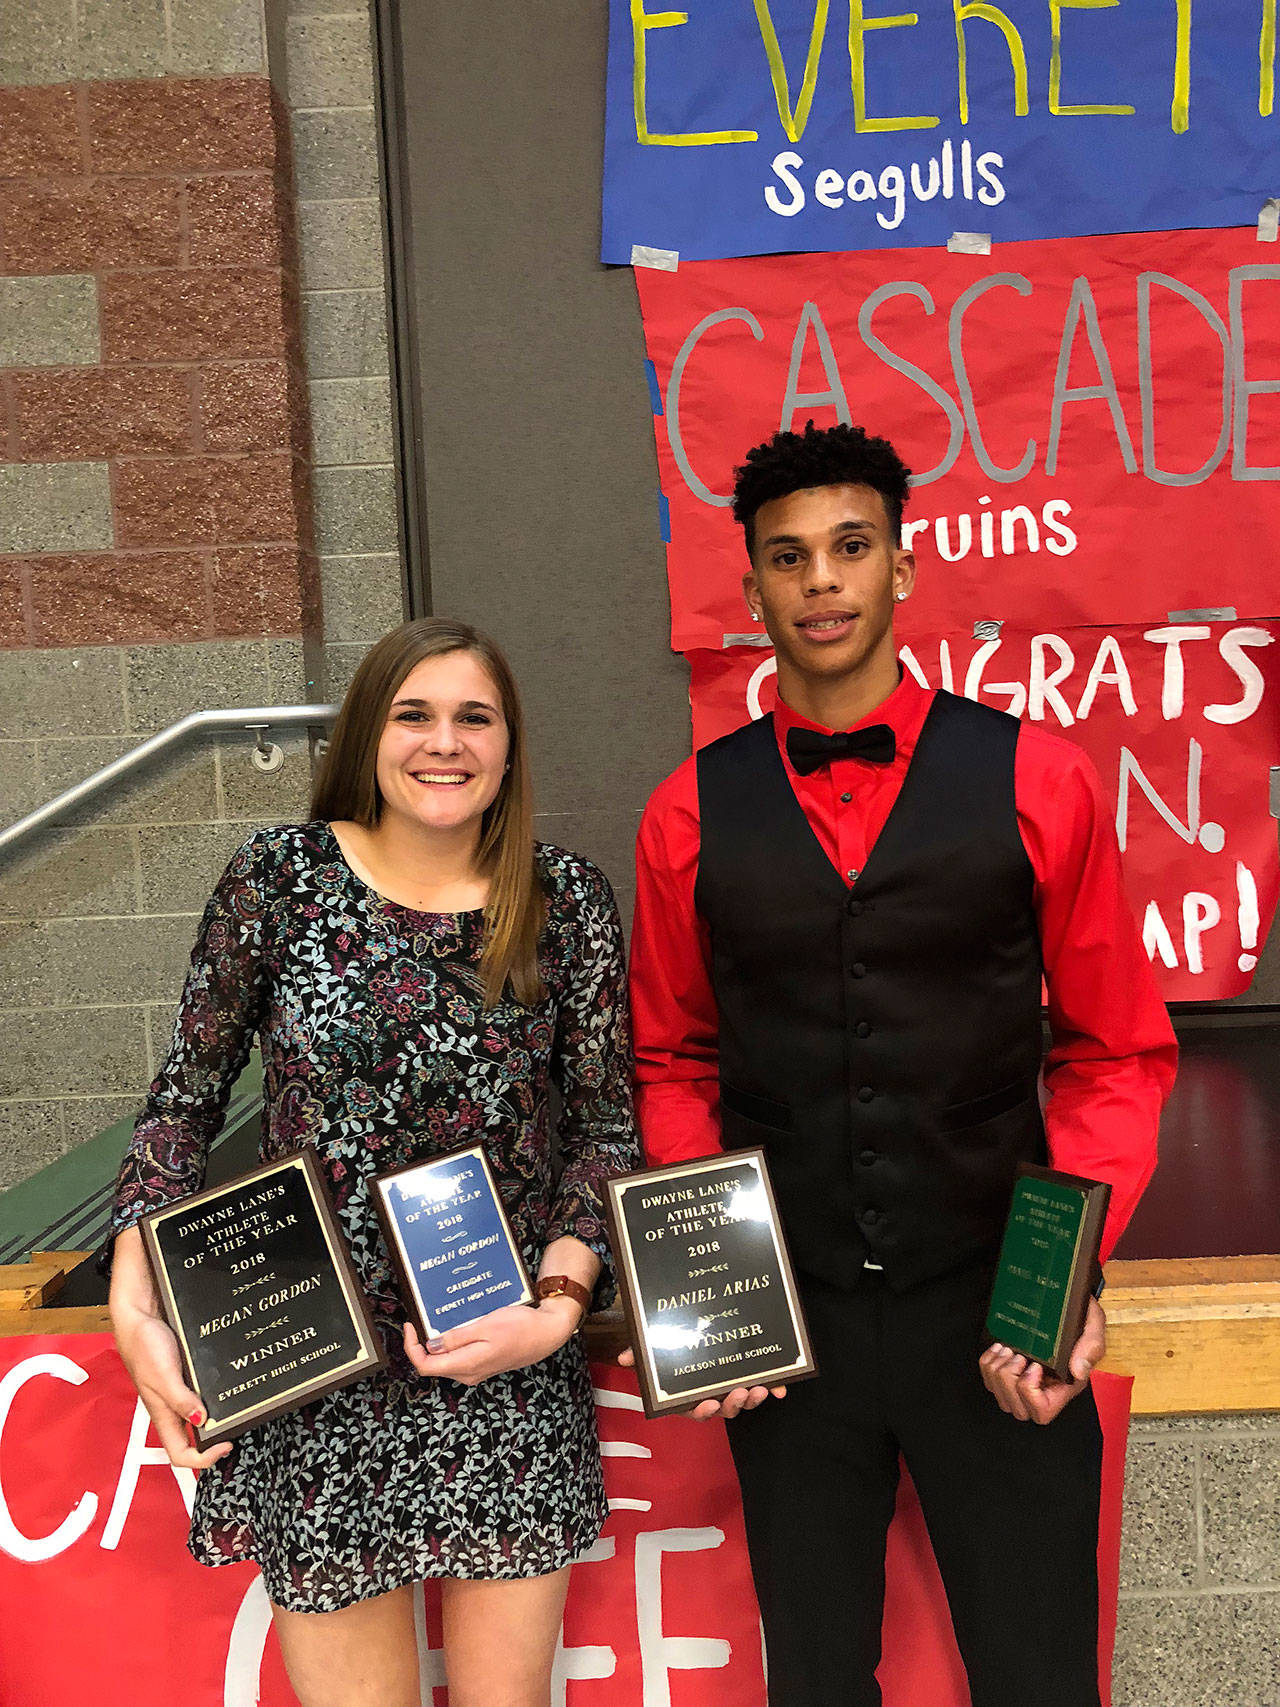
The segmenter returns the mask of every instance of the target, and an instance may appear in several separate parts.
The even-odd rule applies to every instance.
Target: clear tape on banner
[[[678,270],[680,252],[636,244],[631,249],[631,266],[642,267],[674,273]]]
[[[766,633],[757,630],[740,633],[724,633],[722,637],[722,649],[741,647],[770,648],[772,643]]]
[[[992,242],[990,234],[960,231],[956,231],[949,238],[946,246],[948,252],[954,254],[987,255],[991,253]]]
[[[1205,607],[1183,610],[1172,610],[1167,612],[1166,620],[1171,623],[1196,623],[1218,621],[1236,622],[1238,618],[1236,607]]]
[[[1280,197],[1270,197],[1264,203],[1258,215],[1257,236],[1259,241],[1275,243],[1280,233]]]
[[[973,638],[985,641],[999,639],[1003,624],[1003,620],[977,620],[973,626]]]

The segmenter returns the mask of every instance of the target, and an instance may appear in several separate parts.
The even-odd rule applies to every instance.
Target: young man
[[[898,669],[893,630],[894,604],[911,596],[916,565],[899,538],[910,473],[888,443],[846,425],[819,432],[810,425],[752,450],[737,477],[733,510],[747,537],[746,602],[777,650],[778,710],[696,754],[654,792],[640,829],[632,981],[642,1133],[653,1164],[763,1143],[802,1289],[820,1374],[788,1391],[741,1390],[694,1413],[727,1417],[768,1646],[771,1702],[780,1707],[875,1707],[886,1540],[902,1453],[922,1501],[976,1707],[1096,1707],[1100,1432],[1087,1378],[1105,1348],[1103,1311],[1095,1301],[1065,1384],[983,1337],[987,1293],[1018,1161],[1039,1161],[1113,1184],[1105,1258],[1154,1168],[1157,1121],[1176,1066],[1174,1039],[1123,893],[1115,837],[1094,770],[1076,746],[987,706],[921,688]],[[1040,1105],[1042,973],[1052,1035]]]

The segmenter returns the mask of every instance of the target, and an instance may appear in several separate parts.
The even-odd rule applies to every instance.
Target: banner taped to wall
[[[193,1562],[184,1546],[194,1475],[169,1468],[108,1335],[29,1335],[0,1340],[0,1598],[23,1615],[8,1622],[0,1649],[0,1699],[9,1707],[92,1700],[99,1707],[169,1707],[176,1699],[238,1707],[287,1707],[294,1702],[271,1628],[269,1604],[257,1569],[247,1563],[208,1569]],[[647,1421],[630,1374],[596,1365],[593,1374],[611,1514],[602,1539],[575,1565],[551,1690],[555,1707],[766,1707],[761,1637],[725,1429],[678,1419]],[[906,1483],[890,1538],[883,1684],[885,1707],[963,1707],[967,1696],[918,1503]],[[1130,1381],[1098,1376],[1095,1385],[1104,1438],[1104,1501],[1099,1553],[1101,1610],[1100,1663],[1105,1703],[1115,1625],[1120,1515]],[[429,1584],[416,1612],[424,1707],[446,1699],[437,1595]]]
[[[1193,10],[1190,0],[1065,0],[1005,0],[1001,7],[921,0],[913,12],[870,11],[860,0],[702,0],[686,10],[661,9],[645,0],[611,0],[602,253],[605,262],[631,263],[634,245],[676,253],[683,259],[942,244],[957,230],[989,233],[998,242],[1053,236],[1253,224],[1274,182],[1276,15],[1272,0]]]
[[[1171,610],[1234,606],[1242,619],[1280,615],[1274,520],[1280,465],[1280,259],[1258,245],[1252,232],[1215,231],[1016,244],[986,258],[926,251],[756,258],[637,273],[648,354],[657,375],[655,426],[662,488],[668,502],[673,647],[717,649],[746,623],[743,540],[727,509],[733,471],[749,448],[778,430],[849,420],[890,438],[916,475],[905,535],[921,566],[913,619],[929,631],[948,632],[987,618],[1033,627],[1165,620]]]

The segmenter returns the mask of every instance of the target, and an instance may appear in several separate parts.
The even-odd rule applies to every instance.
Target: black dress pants
[[[943,1581],[974,1707],[1098,1707],[1096,1561],[1102,1438],[1092,1395],[1087,1389],[1048,1427],[1015,1421],[1000,1410],[977,1370],[992,1266],[985,1261],[896,1295],[877,1272],[867,1271],[851,1292],[800,1280],[820,1373],[726,1425],[741,1488],[753,1574],[766,1634],[770,1707],[878,1707],[882,1696],[874,1674],[880,1657],[886,1533],[894,1510],[900,1452],[915,1483]]]

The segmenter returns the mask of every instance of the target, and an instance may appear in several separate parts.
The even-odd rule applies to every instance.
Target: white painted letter
[[[1183,824],[1165,803],[1146,777],[1131,751],[1125,747],[1121,748],[1120,755],[1116,818],[1117,840],[1122,851],[1127,847],[1130,777],[1135,780],[1150,803],[1170,828],[1188,845],[1194,845],[1200,837],[1200,779],[1203,750],[1193,738],[1189,743],[1187,783],[1187,824]]]
[[[1046,704],[1050,705],[1062,726],[1069,727],[1074,723],[1074,715],[1056,686],[1071,674],[1075,664],[1074,655],[1065,641],[1051,633],[1033,636],[1031,643],[1028,703],[1028,717],[1034,721],[1044,720]],[[1045,653],[1051,649],[1058,657],[1058,666],[1051,674],[1045,674]]]
[[[1206,625],[1161,627],[1144,632],[1143,638],[1154,643],[1162,643],[1166,646],[1162,694],[1162,715],[1165,720],[1173,720],[1181,716],[1184,708],[1184,666],[1180,648],[1184,641],[1209,639],[1212,630]]]
[[[1137,714],[1137,706],[1128,669],[1117,641],[1113,636],[1104,636],[1094,660],[1076,714],[1082,720],[1088,717],[1093,705],[1099,685],[1105,682],[1117,687],[1121,705],[1126,715],[1131,717]],[[1113,666],[1109,671],[1104,667],[1109,663]]]
[[[554,1659],[552,1683],[552,1707],[567,1707],[568,1682],[607,1679],[615,1674],[617,1663],[616,1651],[608,1645],[565,1647],[562,1626]],[[590,1550],[576,1560],[573,1568],[575,1576],[579,1567],[592,1563],[606,1561],[615,1555],[616,1542],[612,1536],[606,1536],[597,1541]]]
[[[1204,715],[1207,720],[1221,724],[1234,724],[1245,720],[1257,710],[1263,696],[1265,681],[1259,668],[1245,653],[1244,648],[1269,646],[1274,643],[1274,637],[1258,627],[1233,628],[1221,636],[1219,643],[1220,654],[1240,679],[1244,691],[1240,700],[1232,705],[1212,705],[1204,707]]]
[[[701,1637],[669,1637],[663,1634],[661,1569],[663,1552],[687,1552],[717,1548],[725,1541],[724,1531],[714,1527],[642,1532],[636,1536],[636,1604],[643,1679],[642,1707],[672,1707],[669,1674],[672,1670],[720,1669],[727,1665],[731,1656],[730,1644],[722,1639]]]
[[[52,1558],[65,1551],[84,1535],[99,1508],[97,1495],[86,1490],[75,1507],[53,1532],[43,1537],[28,1537],[17,1529],[0,1489],[0,1549],[23,1562],[41,1562]],[[88,1378],[87,1371],[61,1354],[40,1354],[16,1364],[0,1382],[0,1437],[2,1433],[14,1399],[25,1383],[44,1374],[80,1387]]]
[[[1175,969],[1178,963],[1171,935],[1155,901],[1151,901],[1146,908],[1142,935],[1144,950],[1151,961],[1157,952],[1166,968]]]
[[[190,1469],[173,1466],[163,1448],[146,1446],[150,1419],[140,1398],[136,1402],[129,1436],[109,1516],[99,1544],[103,1549],[112,1550],[119,1545],[124,1525],[137,1485],[140,1469],[144,1466],[155,1466],[170,1469],[176,1481],[188,1514],[193,1506],[197,1475]]]
[[[1189,970],[1196,975],[1204,971],[1201,941],[1204,933],[1219,923],[1221,916],[1219,904],[1212,895],[1202,892],[1190,892],[1183,897],[1184,946]]]
[[[791,200],[785,203],[772,185],[765,185],[764,198],[771,211],[783,217],[793,216],[803,209],[806,199],[803,187],[795,174],[795,169],[803,166],[803,157],[791,151],[784,151],[775,156],[770,168],[791,192]]]

